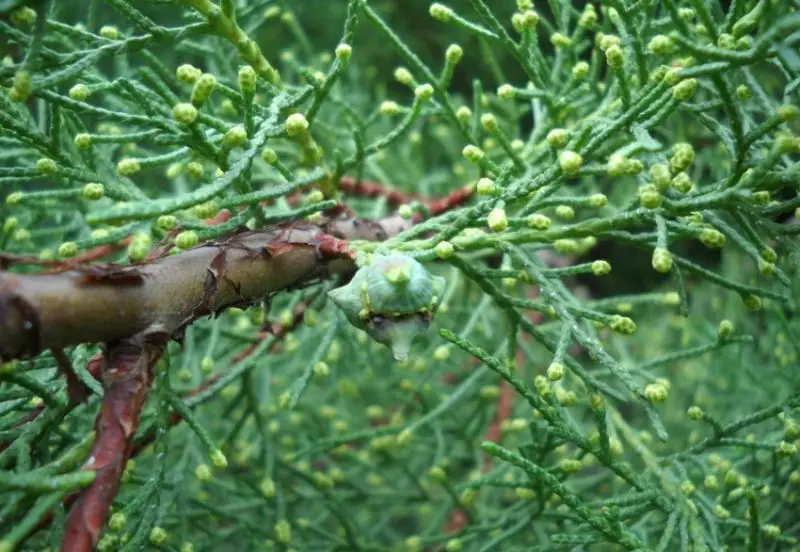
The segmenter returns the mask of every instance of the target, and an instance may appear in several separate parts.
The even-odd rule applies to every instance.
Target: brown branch
[[[122,474],[130,454],[133,437],[138,427],[141,413],[152,379],[153,367],[160,357],[170,336],[162,333],[154,333],[123,340],[110,346],[106,354],[101,377],[105,388],[104,398],[95,425],[97,438],[89,458],[82,469],[96,471],[96,477],[91,485],[79,493],[68,514],[61,552],[87,552],[93,549],[98,542],[112,502],[116,495]]]
[[[372,222],[355,219],[328,220],[319,225],[293,223],[281,225],[268,230],[238,232],[224,239],[206,243],[184,253],[133,266],[103,265],[79,267],[57,274],[15,274],[0,272],[0,359],[29,358],[48,348],[61,348],[87,342],[110,343],[146,332],[161,331],[177,338],[186,326],[197,319],[232,306],[253,304],[272,293],[337,273],[353,271],[355,267],[345,239],[383,240],[409,227],[411,222],[395,216]]]

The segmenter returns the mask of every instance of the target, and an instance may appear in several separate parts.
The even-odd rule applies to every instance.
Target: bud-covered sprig
[[[447,49],[445,53],[445,61],[439,80],[438,84],[441,89],[446,90],[449,86],[456,67],[463,57],[464,53],[462,47],[457,44],[451,44]]]
[[[491,113],[486,113],[481,116],[481,124],[484,130],[490,133],[494,139],[496,139],[512,160],[519,171],[524,171],[526,165],[525,161],[521,158],[518,152],[513,146],[511,141],[507,135],[500,126],[495,115]]]
[[[434,2],[429,6],[429,14],[431,18],[437,21],[448,25],[452,25],[463,29],[476,36],[484,38],[495,38],[493,33],[480,25],[473,23],[456,13],[452,8],[442,3]]]

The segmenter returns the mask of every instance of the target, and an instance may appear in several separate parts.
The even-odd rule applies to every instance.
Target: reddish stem
[[[96,471],[96,477],[92,484],[78,494],[68,516],[61,548],[61,552],[89,552],[97,545],[111,505],[117,493],[121,477],[130,454],[133,437],[138,427],[142,410],[152,379],[152,371],[163,350],[166,340],[163,336],[153,336],[157,339],[132,338],[113,345],[107,353],[102,375],[105,393],[95,426],[97,438],[90,456],[83,469]]]

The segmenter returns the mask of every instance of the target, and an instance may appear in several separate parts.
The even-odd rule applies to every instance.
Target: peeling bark
[[[97,437],[90,456],[82,469],[96,471],[96,477],[91,485],[79,493],[69,512],[61,548],[61,552],[85,552],[93,549],[99,540],[111,505],[117,493],[121,476],[131,452],[133,437],[138,427],[141,414],[152,379],[153,367],[160,357],[169,338],[167,334],[157,333],[144,335],[120,341],[109,346],[104,358],[101,377],[105,390],[103,401],[95,425]]]
[[[378,221],[359,221],[355,219],[327,220],[321,224],[289,223],[263,231],[242,231],[224,239],[202,244],[189,251],[133,266],[106,264],[86,267],[72,266],[66,271],[37,274],[14,274],[0,271],[0,359],[30,358],[47,348],[62,348],[82,343],[110,343],[146,332],[162,332],[178,338],[185,327],[199,317],[215,314],[229,307],[255,304],[275,292],[335,274],[353,271],[355,267],[346,240],[383,240],[408,228],[412,223],[395,215]]]

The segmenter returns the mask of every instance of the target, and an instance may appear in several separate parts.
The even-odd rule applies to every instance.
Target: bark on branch
[[[130,266],[112,265],[74,266],[68,271],[45,274],[13,274],[0,271],[0,360],[31,358],[46,349],[61,348],[87,342],[110,343],[141,334],[163,333],[178,339],[184,328],[198,318],[235,306],[253,304],[276,292],[335,274],[353,271],[355,266],[346,241],[355,239],[381,241],[408,228],[412,223],[395,215],[376,221],[364,221],[350,218],[325,221],[321,224],[291,223],[260,231],[244,231],[204,244],[178,255],[167,256],[149,263]]]

